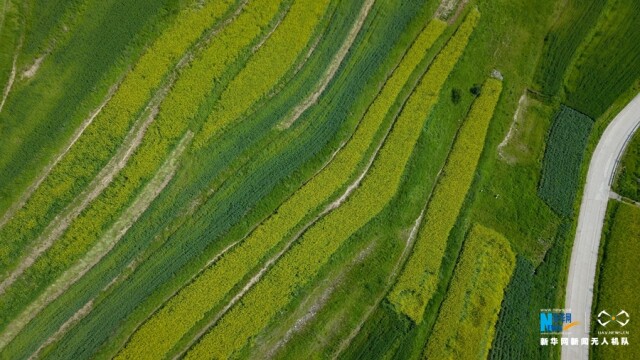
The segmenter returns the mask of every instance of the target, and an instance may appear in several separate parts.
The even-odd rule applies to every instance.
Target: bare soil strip
[[[519,100],[517,109],[514,114],[512,123],[507,134],[497,148],[499,156],[501,159],[510,164],[515,163],[517,159],[510,155],[506,155],[504,151],[504,147],[509,144],[510,139],[518,132],[523,119],[523,114],[526,110],[527,104],[527,90],[525,89],[522,95]]]
[[[442,0],[438,8],[435,13],[434,17],[438,18],[444,21],[447,21],[450,25],[454,23],[462,12],[469,0]]]
[[[7,98],[11,90],[15,80],[17,72],[17,61],[22,47],[24,36],[24,31],[20,34],[20,39],[16,48],[12,64],[12,69],[8,80],[3,92],[2,99],[0,102],[0,113],[3,108]],[[0,32],[2,28],[0,25]],[[4,19],[4,13],[3,15],[3,21]],[[6,6],[6,1],[5,4]]]
[[[39,298],[28,306],[18,317],[11,322],[0,336],[0,349],[7,345],[24,327],[31,320],[50,303],[56,299],[83,276],[105,256],[118,242],[166,186],[173,177],[177,168],[180,156],[193,137],[193,133],[188,132],[173,151],[162,166],[129,207],[123,212],[119,218],[91,249],[87,252],[85,256],[58,278],[53,284],[49,286]]]
[[[0,219],[0,228],[2,228],[17,211],[22,208],[35,191],[41,184],[51,171],[68,152],[77,141],[86,129],[98,115],[110,100],[118,88],[123,78],[121,78],[118,82],[111,87],[102,103],[90,113],[88,117],[83,121],[78,129],[73,134],[69,142],[56,157],[44,168],[42,172],[26,190],[22,195],[19,200],[10,207]]]
[[[311,106],[316,103],[319,98],[335,75],[360,31],[368,15],[370,10],[375,2],[375,0],[366,0],[361,9],[357,19],[339,50],[334,56],[332,60],[315,89],[304,101],[295,108],[292,112],[279,126],[280,129],[287,129]]]
[[[24,70],[21,76],[22,79],[30,79],[34,77],[39,69],[42,63],[45,59],[48,56],[49,52],[47,52],[35,59],[33,64],[28,68]]]

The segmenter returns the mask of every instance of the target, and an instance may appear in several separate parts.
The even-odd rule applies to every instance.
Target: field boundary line
[[[339,270],[332,278],[330,273],[326,278],[322,279],[319,283],[325,283],[326,285],[319,294],[311,294],[305,298],[296,310],[301,309],[303,313],[293,324],[279,341],[270,348],[265,357],[267,359],[273,359],[280,349],[288,343],[294,335],[304,330],[308,323],[313,320],[320,311],[322,311],[332,295],[343,283],[345,276],[357,265],[361,264],[371,254],[378,243],[374,241],[356,253],[345,266]]]
[[[361,30],[367,18],[370,11],[376,0],[366,0],[361,9],[357,19],[340,48],[333,58],[313,92],[289,114],[290,115],[277,127],[281,130],[287,129],[311,106],[316,103],[320,96],[334,77],[336,73]]]
[[[394,120],[389,123],[385,133],[381,138],[359,175],[344,191],[337,199],[325,206],[323,210],[306,224],[285,244],[283,249],[268,260],[258,272],[246,284],[223,309],[214,316],[213,320],[208,323],[180,353],[173,358],[175,360],[179,359],[183,355],[212,327],[222,318],[230,308],[234,306],[241,297],[252,288],[271,267],[274,264],[283,256],[308,229],[329,213],[337,208],[344,203],[347,199],[360,184],[370,169],[378,154],[392,130],[396,120],[403,109],[410,96],[414,91],[415,89],[407,94],[402,104],[393,115]],[[332,159],[347,142],[345,141],[338,150],[333,153]],[[387,80],[393,73],[393,69],[389,74]],[[324,164],[323,168],[327,166],[330,161]],[[305,184],[312,180],[312,176]],[[316,176],[317,174],[321,171],[317,171]]]
[[[37,358],[43,349],[57,341],[61,336],[65,334],[67,330],[74,326],[77,322],[83,319],[92,309],[94,300],[92,299],[86,303],[82,308],[75,312],[73,316],[63,323],[53,335],[49,337],[40,345],[36,351],[29,356],[28,360],[33,360]]]
[[[166,186],[173,177],[178,166],[177,161],[193,137],[193,133],[188,131],[160,168],[129,207],[121,214],[119,218],[90,250],[70,268],[68,269],[16,318],[11,322],[0,336],[0,349],[4,348],[24,327],[31,320],[50,303],[54,301],[102,259],[119,241]]]
[[[128,133],[118,151],[91,182],[84,191],[79,194],[45,229],[36,241],[31,250],[0,284],[0,296],[4,294],[7,288],[17,280],[44,252],[48,250],[65,231],[79,214],[96,198],[105,190],[115,177],[126,165],[130,157],[140,144],[150,124],[154,121],[159,109],[159,105],[170,87],[170,80],[154,97]]]
[[[82,122],[79,129],[74,132],[69,143],[55,159],[49,164],[45,168],[42,173],[24,193],[17,203],[11,206],[0,219],[0,229],[4,226],[18,210],[20,210],[45,179],[51,171],[77,141],[85,130],[93,121],[107,104],[118,89],[119,86],[131,70],[130,66],[121,76],[119,80],[110,88],[104,101],[95,109],[90,113],[89,117]],[[208,29],[203,34],[192,46],[190,46],[180,59],[168,73],[170,77],[188,64],[192,60],[194,53],[200,50],[202,46],[210,41],[221,29],[232,21],[242,10],[244,6],[249,0],[243,0],[238,5],[235,11],[227,17],[224,21],[214,24]],[[163,85],[161,83],[156,93],[162,89]],[[0,104],[0,112],[3,107]]]
[[[55,217],[38,238],[30,253],[20,263],[0,284],[0,296],[4,294],[7,288],[29,267],[36,261],[39,256],[52,246],[55,241],[61,236],[75,218],[96,198],[102,193],[116,176],[126,165],[130,157],[141,143],[148,127],[155,119],[163,102],[179,75],[179,71],[192,61],[196,53],[227,25],[231,23],[241,12],[248,0],[243,0],[232,14],[223,22],[214,24],[187,50],[168,73],[167,77],[155,92],[148,102],[146,107],[133,125],[120,146],[117,152],[82,192]]]
[[[81,124],[79,128],[75,131],[67,145],[62,150],[43,170],[39,176],[35,180],[27,189],[19,199],[5,213],[0,220],[0,228],[2,228],[11,218],[17,211],[21,209],[49,174],[51,171],[68,152],[88,127],[112,98],[125,76],[122,76],[108,91],[106,96],[101,104],[89,114],[89,115]]]
[[[12,63],[12,69],[9,76],[8,80],[3,91],[2,98],[0,102],[0,114],[2,111],[5,103],[11,90],[15,80],[17,73],[17,61],[23,45],[26,30],[24,22],[21,22],[21,30],[19,38],[18,43],[15,49],[15,52]],[[4,0],[4,5],[2,15],[2,22],[0,22],[0,34],[2,31],[4,25],[6,8],[10,5],[7,2],[11,0]],[[2,227],[2,223],[0,220],[0,228]]]

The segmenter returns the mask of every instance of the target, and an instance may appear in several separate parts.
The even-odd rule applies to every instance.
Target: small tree
[[[475,96],[479,96],[481,92],[481,85],[479,84],[474,84],[469,90],[471,94],[472,94]]]

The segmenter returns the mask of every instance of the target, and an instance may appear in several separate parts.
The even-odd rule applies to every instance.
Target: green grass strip
[[[254,104],[267,95],[289,71],[309,42],[321,21],[330,1],[326,0],[303,0],[294,2],[289,11],[273,35],[248,62],[246,67],[235,77],[221,95],[219,100],[203,127],[202,131],[196,135],[194,142],[195,148],[200,148],[221,129],[225,127],[245,113]]]
[[[475,170],[484,146],[484,141],[490,121],[501,92],[502,84],[499,80],[489,78],[483,86],[481,95],[474,103],[456,139],[446,164],[427,208],[415,247],[396,284],[388,297],[398,310],[419,324],[422,320],[425,308],[437,288],[440,268],[446,247],[449,234],[455,223],[475,174]]]
[[[504,290],[508,283],[515,267],[515,255],[512,251],[507,240],[499,233],[476,224],[468,234],[462,254],[458,263],[451,283],[425,350],[424,357],[428,359],[486,359],[492,343],[501,303],[504,295]]]
[[[410,98],[365,179],[345,203],[312,226],[301,238],[233,308],[186,354],[186,359],[217,358],[228,358],[241,349],[271,321],[292,299],[294,294],[303,289],[348,238],[380,212],[392,198],[401,182],[405,166],[421,133],[425,121],[439,98],[440,91],[452,69],[463,52],[479,17],[479,11],[473,10],[433,63]]]
[[[446,27],[446,23],[435,19],[424,29],[392,75],[368,111],[351,139],[335,157],[332,162],[282,204],[276,212],[247,237],[241,245],[235,248],[205,271],[192,283],[184,288],[142,326],[133,336],[118,358],[136,358],[163,354],[223,299],[226,294],[247,275],[256,264],[309,214],[320,207],[325,201],[348,182],[362,161],[385,117],[407,80]]]
[[[73,200],[112,156],[134,122],[138,113],[144,108],[152,93],[160,84],[182,55],[202,34],[228,11],[234,0],[210,1],[203,8],[196,10],[190,9],[181,13],[175,21],[140,58],[133,69],[126,75],[118,90],[69,151],[54,168],[26,203],[0,231],[0,272],[6,271],[15,265],[23,253],[24,249],[59,211]]]

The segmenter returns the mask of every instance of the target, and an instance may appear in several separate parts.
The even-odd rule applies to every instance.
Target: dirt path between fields
[[[42,344],[38,348],[33,354],[31,354],[28,360],[32,360],[37,359],[40,353],[44,348],[60,339],[68,330],[81,320],[92,310],[93,306],[93,300],[90,300],[70,318],[50,337]]]
[[[367,311],[356,328],[346,337],[331,358],[337,359],[342,352],[347,348],[358,334],[364,324],[371,315],[380,305],[380,304],[390,290],[401,268],[406,261],[414,244],[427,207],[428,201],[427,201],[419,216],[415,221],[413,226],[411,229],[406,241],[405,246],[401,255],[387,279],[387,284],[381,296],[376,301]]]
[[[108,163],[92,181],[83,192],[78,195],[47,227],[36,241],[36,244],[31,251],[21,262],[13,272],[0,283],[0,297],[9,286],[48,249],[52,246],[55,241],[61,236],[71,223],[111,182],[119,172],[127,164],[128,160],[140,144],[149,126],[155,119],[159,111],[159,107],[177,79],[179,71],[190,63],[193,58],[194,53],[202,48],[203,44],[207,43],[239,14],[248,0],[245,0],[228,19],[217,26],[213,26],[197,43],[184,54],[178,62],[163,85],[157,90],[140,117],[136,121],[117,152]],[[45,179],[46,175],[29,191],[33,193],[39,184]]]
[[[0,219],[0,228],[2,228],[15,213],[22,208],[35,191],[49,174],[52,170],[68,152],[77,141],[86,129],[100,113],[116,92],[123,78],[121,78],[118,82],[111,87],[102,103],[90,113],[88,117],[83,121],[78,129],[73,134],[69,142],[56,157],[56,158],[45,167],[42,172],[26,190],[17,202],[10,207]]]
[[[454,23],[460,15],[466,6],[469,0],[441,0],[441,2],[435,13],[434,17],[447,22],[450,25]]]
[[[297,334],[304,330],[307,326],[325,306],[330,298],[337,288],[343,285],[343,281],[346,274],[352,270],[357,265],[361,264],[372,252],[376,243],[372,242],[355,256],[346,267],[342,268],[338,273],[326,286],[318,295],[311,294],[298,308],[298,312],[302,311],[303,313],[287,331],[283,337],[267,350],[258,350],[253,353],[260,356],[256,358],[263,358],[270,359],[274,358],[278,351],[283,347]],[[330,280],[326,278],[325,282]]]
[[[111,87],[104,101],[81,124],[79,129],[75,131],[69,143],[55,159],[45,168],[43,172],[25,192],[25,193],[16,204],[12,205],[8,211],[0,219],[0,228],[22,207],[33,193],[41,184],[54,166],[55,166],[77,141],[84,131],[93,121],[112,97],[127,74],[131,70],[128,70],[116,84]],[[244,0],[231,16],[217,26],[213,26],[195,45],[195,46],[187,51],[178,62],[173,70],[173,78],[176,78],[176,72],[189,64],[193,57],[193,53],[200,50],[205,44],[209,43],[211,39],[221,31],[224,26],[229,24],[242,10],[248,0]],[[168,83],[164,90],[172,85]],[[157,92],[164,91],[161,87]],[[0,104],[0,111],[3,109]]]
[[[71,286],[81,278],[107,254],[112,250],[112,249],[166,186],[173,177],[177,168],[179,158],[193,137],[193,132],[188,132],[183,138],[151,180],[147,184],[131,205],[121,214],[119,218],[91,249],[74,265],[66,271],[17,317],[10,323],[0,336],[0,350],[10,342],[26,325],[49,304],[60,296]]]
[[[297,241],[307,230],[327,214],[341,205],[353,192],[360,184],[368,172],[391,130],[393,124],[390,124],[385,135],[379,142],[373,153],[371,154],[367,164],[356,179],[351,183],[340,197],[328,205],[315,217],[306,224],[287,242],[283,249],[267,261],[263,266],[220,312],[204,327],[180,353],[173,358],[174,360],[178,359],[185,354],[188,349],[213,326],[217,323],[219,319],[244,296],[262,277]],[[333,153],[334,157],[338,152],[337,151]],[[234,245],[241,242],[241,240],[233,244]],[[328,166],[328,162],[323,166]]]
[[[33,63],[30,67],[23,71],[23,72],[21,76],[22,79],[30,79],[35,76],[40,67],[42,63],[46,58],[49,54],[51,52],[47,52],[35,59]]]
[[[3,91],[2,98],[0,102],[0,112],[2,111],[3,107],[15,81],[17,73],[17,62],[22,46],[24,38],[24,30],[20,36],[18,44],[16,47],[12,63],[12,69],[7,82]],[[2,29],[0,26],[0,30]],[[1,228],[1,223],[0,226]]]
[[[317,102],[318,99],[335,75],[360,31],[375,1],[376,0],[366,0],[362,7],[358,16],[347,37],[336,54],[334,56],[329,65],[315,89],[304,101],[295,108],[292,113],[277,127],[282,130],[289,128],[307,109]]]
[[[517,109],[514,114],[513,119],[508,132],[504,139],[500,143],[497,148],[498,154],[501,159],[509,164],[514,164],[517,160],[514,156],[510,156],[506,155],[504,151],[504,147],[508,145],[512,137],[518,132],[521,125],[524,120],[523,118],[528,104],[527,89],[525,89],[519,100]]]
[[[65,231],[76,217],[107,187],[127,163],[130,157],[140,144],[150,124],[154,121],[159,109],[160,104],[170,86],[166,86],[162,91],[155,96],[150,105],[144,113],[136,122],[127,135],[123,143],[116,154],[82,193],[70,204],[52,221],[38,238],[28,255],[24,257],[15,269],[0,284],[0,296],[5,292],[7,288],[17,280],[44,252],[48,250]]]

